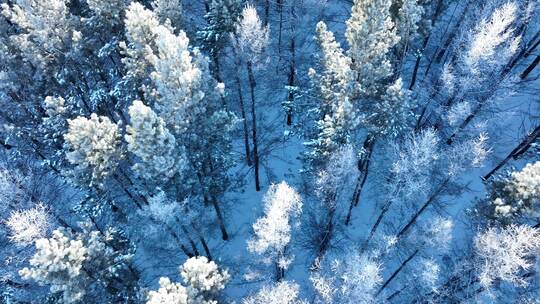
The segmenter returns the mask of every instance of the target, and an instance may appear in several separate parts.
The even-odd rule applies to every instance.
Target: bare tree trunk
[[[265,0],[264,15],[264,25],[267,26],[269,22],[269,16],[270,4],[270,0]]]
[[[536,67],[540,62],[540,55],[538,55],[528,67],[524,70],[520,76],[521,79],[525,79]]]
[[[294,102],[294,93],[292,89],[294,87],[295,83],[295,74],[296,70],[295,67],[295,40],[293,36],[291,39],[291,60],[288,78],[288,84],[289,88],[288,97],[288,101],[289,105],[287,110],[286,123],[288,126],[292,125],[292,105]]]
[[[420,55],[418,55],[415,63],[412,76],[410,85],[409,86],[409,90],[412,90],[416,83],[418,71],[419,70],[420,62],[422,58],[422,56]],[[426,36],[423,43],[423,49],[425,49],[429,40],[429,36]]]
[[[540,125],[538,125],[532,132],[523,139],[521,143],[508,154],[507,157],[500,162],[488,173],[482,177],[483,180],[487,180],[494,174],[502,167],[512,158],[516,159],[518,157],[527,151],[530,147],[540,136]]]
[[[209,260],[213,260],[210,250],[206,241],[204,237],[201,233],[198,232],[197,234],[200,241],[202,245],[204,250],[205,250],[206,255]]]
[[[279,259],[280,261],[283,257],[283,253],[279,253],[278,256],[276,263],[275,261],[276,275],[276,281],[278,282],[282,281],[285,275],[285,269],[279,265]]]
[[[376,295],[379,295],[392,281],[404,268],[417,254],[419,251],[419,249],[416,249],[407,259],[403,261],[396,271],[394,271],[390,277],[386,280],[378,291],[377,291]]]
[[[249,79],[251,100],[252,127],[253,153],[254,160],[255,178],[255,185],[256,191],[260,191],[259,165],[258,143],[257,138],[257,124],[256,111],[255,92],[255,88],[256,84],[255,79],[253,73],[252,65],[251,61],[248,61],[247,66]]]
[[[285,0],[277,0],[277,7],[279,14],[279,21],[278,40],[278,53],[280,56],[280,60],[281,58],[281,49],[282,37],[283,17],[283,1]]]
[[[358,175],[357,181],[350,204],[348,212],[345,221],[345,225],[349,225],[352,214],[352,209],[359,204],[361,193],[364,185],[367,179],[370,161],[375,141],[374,137],[369,134],[364,142],[363,147],[366,152],[366,154],[358,163],[359,177]]]
[[[188,240],[193,251],[195,255],[196,256],[200,256],[200,255],[197,248],[195,243],[191,237],[190,236],[189,232],[184,225],[180,224],[182,230],[184,234]],[[179,223],[178,219],[177,218],[177,223]]]
[[[223,217],[219,204],[216,198],[214,197],[212,197],[211,201],[214,208],[215,209],[218,220],[219,227],[222,234],[222,239],[224,240],[228,240],[228,233],[227,233]]]
[[[236,81],[239,101],[240,105],[241,117],[242,117],[243,129],[244,141],[246,158],[247,164],[248,166],[252,166],[251,155],[250,146],[249,144],[248,125],[245,109],[243,97],[242,93],[240,77],[236,74]]]
[[[330,211],[328,220],[323,232],[322,237],[319,244],[318,245],[316,257],[314,261],[312,262],[312,266],[313,268],[316,263],[316,262],[321,260],[328,249],[329,248],[331,239],[333,235],[334,229],[334,217],[335,209],[334,209]]]
[[[438,196],[444,189],[448,183],[450,178],[446,178],[437,189],[428,199],[424,204],[414,215],[409,221],[399,232],[396,236],[397,239],[399,239],[405,235],[408,231],[414,224],[418,218],[426,209],[429,206],[433,203]]]
[[[366,249],[378,228],[384,216],[389,209],[392,204],[393,200],[390,200],[385,203],[375,223],[371,229],[369,235],[364,242],[361,249],[361,253],[363,253]]]

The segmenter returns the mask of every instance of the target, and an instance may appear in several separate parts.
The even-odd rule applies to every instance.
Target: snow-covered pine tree
[[[305,157],[309,167],[319,168],[338,148],[351,142],[352,133],[358,125],[358,120],[352,102],[362,91],[361,86],[357,81],[358,74],[352,68],[352,60],[345,55],[339,44],[323,22],[318,22],[317,27],[317,40],[322,52],[321,65],[323,71],[319,74],[314,69],[310,69],[310,76],[313,82],[313,87],[321,99],[315,113],[320,117],[316,126],[316,136],[305,144],[310,148]]]
[[[183,146],[177,147],[174,136],[168,130],[163,120],[155,114],[151,108],[146,106],[139,100],[135,100],[129,109],[130,123],[127,127],[127,134],[124,136],[127,143],[127,149],[136,156],[138,160],[133,168],[137,172],[145,179],[149,182],[154,182],[159,183],[165,182],[176,175],[181,173],[186,164],[185,156],[183,153]]]
[[[184,175],[181,184],[175,180],[176,186],[185,186],[186,192],[183,198],[177,197],[178,202],[191,195],[201,198],[206,203],[211,203],[216,212],[223,239],[228,239],[219,200],[229,185],[228,169],[233,165],[232,150],[232,132],[236,123],[236,118],[233,113],[223,109],[221,101],[224,85],[215,81],[209,70],[207,58],[196,49],[190,50],[189,40],[184,32],[180,30],[177,36],[168,25],[160,25],[155,14],[136,3],[131,3],[126,14],[126,23],[128,44],[124,46],[127,57],[125,61],[134,78],[139,80],[149,100],[148,103],[159,119],[163,119],[164,125],[175,138],[176,146],[174,153],[184,150],[187,158],[187,168],[194,174]]]
[[[66,157],[69,163],[73,165],[73,169],[66,173],[74,177],[76,181],[92,186],[93,185],[103,186],[103,180],[114,171],[122,154],[120,147],[120,134],[117,125],[111,122],[109,118],[92,114],[89,119],[84,117],[79,117],[68,121],[69,127],[67,132],[64,136],[65,143]]]
[[[204,17],[207,23],[207,26],[200,30],[197,34],[202,43],[203,49],[208,52],[212,61],[211,67],[215,78],[219,81],[222,81],[220,58],[224,49],[227,45],[231,35],[235,30],[235,25],[242,11],[242,0],[211,0],[208,5],[208,11]]]
[[[104,234],[90,229],[89,225],[83,223],[81,232],[74,232],[68,229],[59,228],[54,231],[51,238],[45,238],[35,241],[36,252],[30,261],[30,266],[19,271],[22,278],[34,280],[43,285],[49,285],[53,295],[60,294],[62,303],[73,303],[84,302],[90,299],[101,299],[105,301],[136,299],[137,296],[133,287],[136,282],[138,276],[129,265],[132,254],[130,246],[125,246],[114,231],[110,230]]]
[[[226,270],[219,269],[216,263],[207,259],[206,257],[191,257],[181,266],[179,270],[182,277],[187,286],[177,283],[171,282],[169,278],[161,277],[159,281],[159,289],[155,291],[150,291],[147,296],[147,300],[146,304],[161,304],[165,303],[184,304],[218,304],[217,300],[221,291],[225,288],[225,284],[229,281],[230,276]]]

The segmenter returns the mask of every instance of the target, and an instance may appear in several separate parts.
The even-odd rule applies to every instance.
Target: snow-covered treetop
[[[51,221],[50,216],[43,204],[39,204],[29,209],[13,211],[5,222],[5,224],[8,228],[10,233],[9,238],[11,241],[19,245],[26,246],[34,243],[38,239],[45,237],[51,228]]]
[[[517,197],[524,200],[532,200],[536,199],[537,203],[540,198],[540,161],[535,162],[527,164],[521,171],[513,172],[511,175],[511,179],[510,184],[507,186],[512,189],[516,196]]]
[[[134,170],[145,179],[149,181],[165,181],[178,173],[184,165],[184,159],[182,153],[182,149],[177,148],[174,136],[170,133],[162,119],[156,115],[150,107],[146,106],[139,100],[135,100],[129,108],[130,123],[127,127],[127,133],[125,136],[128,150],[141,160],[134,165]]]
[[[263,198],[265,206],[265,215],[257,220],[253,225],[255,237],[248,241],[248,247],[250,251],[261,254],[267,252],[275,254],[282,252],[290,241],[291,237],[290,218],[301,214],[302,202],[300,195],[291,187],[285,182],[280,183],[271,185]]]
[[[244,299],[242,303],[245,304],[300,304],[305,303],[303,300],[299,299],[299,285],[293,282],[282,281],[272,285],[268,286],[264,286],[255,294]]]
[[[171,282],[169,278],[161,277],[159,280],[159,289],[154,291],[149,291],[146,304],[186,304],[190,303],[189,298],[188,290],[183,286],[179,283],[175,283]]]
[[[209,260],[205,257],[200,256],[189,258],[180,268],[180,273],[188,287],[183,286],[179,283],[172,283],[169,279],[164,277],[160,278],[159,282],[160,288],[156,291],[150,291],[147,296],[147,304],[217,304],[216,298],[219,291],[223,290],[230,277],[226,270],[220,270],[215,262]]]
[[[187,260],[180,268],[180,274],[186,283],[193,288],[201,292],[215,293],[223,289],[230,277],[230,276],[226,270],[220,270],[214,261],[209,261],[205,256],[200,256],[198,257],[193,257]]]
[[[88,7],[98,15],[110,22],[121,22],[120,18],[121,14],[124,10],[126,5],[126,0],[86,0]]]
[[[522,271],[529,271],[533,265],[533,261],[531,257],[540,247],[540,233],[537,229],[526,226],[511,225],[505,228],[489,228],[476,236],[474,242],[478,261],[479,277],[481,285],[488,289],[496,280],[501,280],[521,286],[528,285]]]
[[[310,279],[314,287],[317,292],[318,298],[322,303],[360,303],[362,304],[375,303],[375,293],[383,281],[381,264],[374,259],[370,254],[360,254],[353,252],[341,258],[332,260],[320,267],[318,272],[313,273]]]
[[[414,133],[409,136],[401,143],[395,146],[397,156],[392,166],[392,171],[395,175],[396,185],[403,195],[408,196],[419,193],[427,193],[431,184],[431,175],[425,168],[433,168],[438,162],[442,158],[439,145],[440,141],[439,136],[435,130],[430,128],[423,130],[417,134]]]
[[[0,5],[4,16],[23,29],[23,33],[11,36],[16,47],[20,48],[22,54],[31,62],[35,65],[40,67],[46,69],[48,64],[55,59],[65,54],[67,46],[71,45],[72,41],[76,42],[80,35],[80,33],[73,30],[67,0],[20,0],[16,1],[10,1],[11,5],[4,3]]]
[[[351,59],[344,54],[342,49],[336,41],[332,32],[328,31],[325,23],[321,21],[317,24],[316,33],[317,41],[321,49],[323,57],[321,59],[323,70],[321,74],[317,75],[315,71],[311,69],[309,73],[312,78],[317,77],[318,91],[319,89],[324,100],[328,104],[322,106],[330,107],[334,104],[338,105],[342,102],[349,101],[353,94],[357,94],[360,89],[357,79],[357,72],[351,68],[352,64]],[[335,109],[329,108],[327,111]]]
[[[472,72],[477,74],[482,72],[481,64],[494,65],[499,66],[504,65],[507,61],[515,52],[522,38],[515,35],[515,28],[512,26],[518,16],[518,4],[514,1],[510,1],[495,10],[489,19],[483,19],[470,34],[469,38],[470,42],[470,46],[465,54],[463,60]]]
[[[269,28],[264,26],[259,18],[255,7],[248,5],[243,9],[241,17],[238,21],[235,28],[235,45],[239,52],[245,55],[246,59],[250,60],[253,62],[257,62],[263,58],[263,54],[269,42]]]
[[[120,135],[117,125],[111,122],[109,117],[99,116],[94,113],[88,118],[82,117],[78,117],[72,120],[68,120],[69,126],[68,132],[64,136],[67,151],[66,156],[67,160],[76,167],[74,171],[76,175],[80,174],[85,175],[89,179],[91,184],[95,181],[101,181],[113,171],[121,154],[119,149]]]
[[[380,81],[392,75],[392,67],[389,56],[390,51],[400,40],[393,22],[390,15],[390,8],[393,2],[389,0],[356,0],[353,5],[350,19],[347,22],[347,29],[345,34],[349,45],[348,56],[353,60],[354,68],[359,74],[359,81],[364,89],[370,94],[375,93]]]
[[[25,268],[20,271],[20,275],[26,279],[32,279],[44,284],[50,284],[52,292],[62,292],[64,302],[71,303],[79,301],[85,294],[84,286],[79,286],[77,277],[81,275],[83,264],[89,256],[88,248],[85,247],[83,241],[73,239],[73,235],[68,231],[60,228],[54,231],[50,239],[40,239],[36,241],[36,253],[30,261],[31,268]]]

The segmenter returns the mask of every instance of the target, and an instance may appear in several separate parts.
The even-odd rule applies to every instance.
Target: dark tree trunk
[[[228,240],[229,237],[227,232],[226,229],[223,216],[218,202],[216,198],[214,197],[212,197],[211,201],[214,208],[216,212],[217,217],[220,230],[222,234],[222,239],[224,240]]]
[[[345,221],[345,225],[349,225],[352,214],[352,209],[359,204],[361,193],[366,181],[367,181],[369,166],[374,146],[375,140],[373,136],[369,135],[364,142],[363,147],[366,152],[366,154],[358,163],[359,177],[358,175],[357,181],[349,207],[347,215]]]
[[[418,218],[435,200],[441,193],[449,182],[449,178],[445,179],[433,194],[432,194],[424,204],[414,215],[409,221],[399,232],[396,236],[397,240],[403,237],[414,224]]]
[[[532,132],[523,139],[521,143],[508,154],[507,157],[497,164],[490,172],[483,176],[483,180],[487,180],[494,174],[502,167],[512,158],[517,159],[521,155],[527,151],[530,147],[540,136],[540,125],[538,125]]]
[[[236,80],[238,95],[240,106],[240,110],[242,119],[243,129],[244,142],[247,165],[252,166],[251,154],[249,142],[248,124],[245,109],[243,97],[242,93],[240,77],[236,74]]]
[[[383,284],[379,290],[377,291],[376,295],[379,295],[392,281],[404,268],[417,254],[420,251],[417,249],[405,260],[401,263],[401,264]]]
[[[247,66],[249,79],[251,100],[252,129],[253,151],[254,162],[255,178],[255,187],[257,192],[261,190],[260,186],[259,167],[258,140],[257,142],[257,124],[256,111],[255,92],[255,88],[256,84],[255,80],[251,61],[248,61]]]
[[[295,64],[295,40],[293,36],[291,39],[291,60],[288,78],[288,84],[289,88],[288,97],[287,99],[289,103],[289,107],[287,110],[286,123],[288,126],[292,125],[292,105],[294,102],[294,93],[292,90],[295,84],[295,71],[296,73]]]

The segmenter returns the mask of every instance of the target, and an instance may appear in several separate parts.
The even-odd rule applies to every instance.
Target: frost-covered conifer
[[[136,100],[129,108],[130,123],[127,127],[127,133],[124,138],[128,144],[126,148],[140,160],[134,166],[134,170],[142,177],[151,182],[164,181],[179,173],[185,165],[185,159],[182,149],[177,147],[174,136],[170,133],[162,119],[155,114],[151,108],[144,105],[140,100]]]
[[[169,278],[161,277],[159,281],[159,289],[155,291],[149,291],[147,300],[146,304],[186,304],[191,303],[189,300],[189,295],[187,289],[179,283],[175,283],[171,282]]]
[[[193,288],[206,298],[211,298],[216,295],[219,291],[223,290],[230,277],[230,276],[226,270],[220,270],[214,261],[209,261],[207,257],[202,256],[200,257],[194,257],[187,260],[180,269],[180,273],[185,283]]]
[[[405,43],[417,34],[423,18],[425,11],[420,0],[402,0],[398,12],[398,21],[396,25],[398,29],[398,33],[401,38]]]
[[[540,161],[535,162],[527,164],[521,171],[513,172],[511,175],[511,181],[508,187],[515,195],[515,197],[524,200],[529,200],[533,202],[536,200],[537,203],[540,198]]]
[[[240,16],[242,9],[241,1],[237,0],[210,0],[208,11],[205,17],[207,26],[198,32],[199,39],[201,39],[204,45],[204,49],[208,50],[212,57],[218,56],[225,46],[230,34],[232,34],[235,30],[235,25]]]
[[[163,24],[168,21],[172,26],[178,29],[180,25],[182,16],[182,4],[180,0],[154,0],[152,3],[153,10],[159,18],[159,22]]]
[[[13,46],[18,47],[21,53],[29,61],[41,69],[46,70],[50,68],[52,62],[67,54],[64,53],[74,40],[77,41],[77,33],[74,29],[71,15],[68,8],[68,1],[64,0],[19,0],[10,2],[12,5],[6,4],[2,4],[2,13],[12,22],[18,25],[23,31],[19,34],[11,36],[13,42]]]
[[[380,81],[392,75],[392,65],[390,59],[390,51],[400,40],[393,22],[390,15],[391,0],[356,0],[353,5],[351,16],[347,23],[346,37],[350,48],[347,53],[352,60],[354,65],[353,69],[359,73],[359,82],[369,95],[376,94],[382,83]]]
[[[148,56],[152,55],[155,45],[155,41],[157,35],[154,30],[159,26],[159,22],[158,18],[154,12],[146,9],[138,2],[132,2],[125,12],[124,26],[125,24],[127,42],[121,42],[120,47],[127,56],[121,59],[126,66],[128,72],[126,78],[137,81],[148,78],[151,71]]]
[[[108,22],[112,22],[116,23],[121,21],[120,19],[121,15],[125,9],[126,4],[126,0],[86,0],[89,8],[102,18]]]
[[[108,232],[104,235],[96,231],[89,230],[87,226],[83,226],[82,232],[75,233],[67,229],[61,228],[54,230],[51,238],[44,238],[36,241],[36,253],[30,260],[30,266],[19,271],[23,278],[33,280],[43,285],[50,285],[51,293],[60,293],[63,303],[72,303],[83,301],[84,297],[93,291],[97,291],[92,297],[104,299],[108,297],[115,298],[115,297],[127,299],[127,295],[134,290],[117,291],[110,295],[105,294],[105,289],[100,289],[116,281],[129,280],[122,271],[126,269],[126,263],[132,255],[125,251],[118,251],[111,248],[107,243],[113,241],[113,235]]]
[[[476,236],[474,241],[476,254],[478,258],[477,266],[480,283],[484,288],[489,288],[496,280],[500,280],[515,284],[519,286],[525,286],[528,284],[522,272],[530,270],[533,265],[533,261],[531,258],[540,247],[540,233],[537,229],[526,226],[511,225],[505,228],[489,228],[485,231],[480,233]]]
[[[521,218],[539,218],[539,213],[540,193],[538,189],[540,188],[540,162],[528,163],[522,170],[512,172],[506,176],[502,176],[487,183],[488,193],[487,197],[480,201],[480,208],[486,208],[484,215],[490,218],[495,219],[504,223],[510,223],[518,221]]]
[[[412,110],[414,108],[413,101],[411,97],[411,92],[403,87],[402,79],[398,78],[394,83],[386,88],[386,92],[382,96],[380,102],[376,103],[374,108],[375,112],[373,116],[366,119],[372,127],[372,132],[382,135],[388,135],[392,137],[396,137],[409,127],[410,123],[414,117]]]
[[[268,286],[264,286],[255,294],[248,297],[243,300],[242,304],[301,304],[305,302],[299,298],[299,285],[293,282],[282,281],[272,285]]]
[[[77,176],[89,181],[92,185],[95,181],[99,182],[113,172],[116,166],[121,153],[119,148],[120,140],[120,136],[117,125],[111,122],[109,118],[92,114],[89,119],[84,117],[79,117],[72,120],[68,120],[69,128],[64,137],[66,149],[66,157],[69,162],[75,166],[73,173]]]
[[[357,73],[351,69],[352,62],[350,58],[346,56],[332,34],[323,22],[318,22],[317,27],[317,39],[323,55],[321,59],[322,70],[319,74],[310,68],[309,74],[315,89],[322,99],[317,110],[322,118],[316,123],[317,133],[316,137],[305,144],[311,149],[306,155],[310,165],[319,165],[340,147],[349,143],[352,130],[357,126],[358,122],[356,111],[352,104],[352,99],[360,93],[361,88],[357,81]]]
[[[181,275],[188,287],[183,286],[179,283],[172,283],[169,278],[162,277],[159,281],[160,288],[156,291],[150,291],[148,294],[148,300],[146,304],[217,304],[216,298],[218,297],[218,293],[223,290],[230,277],[227,271],[219,269],[216,263],[208,260],[206,257],[192,257],[185,262],[179,269]]]
[[[300,195],[291,187],[287,183],[283,182],[279,184],[274,184],[270,186],[263,199],[265,206],[265,215],[257,220],[253,225],[255,237],[248,241],[248,249],[252,252],[259,254],[264,254],[268,256],[269,262],[273,262],[277,263],[279,269],[286,269],[290,261],[285,255],[285,250],[291,239],[291,228],[292,220],[301,213],[302,207],[302,201]]]

